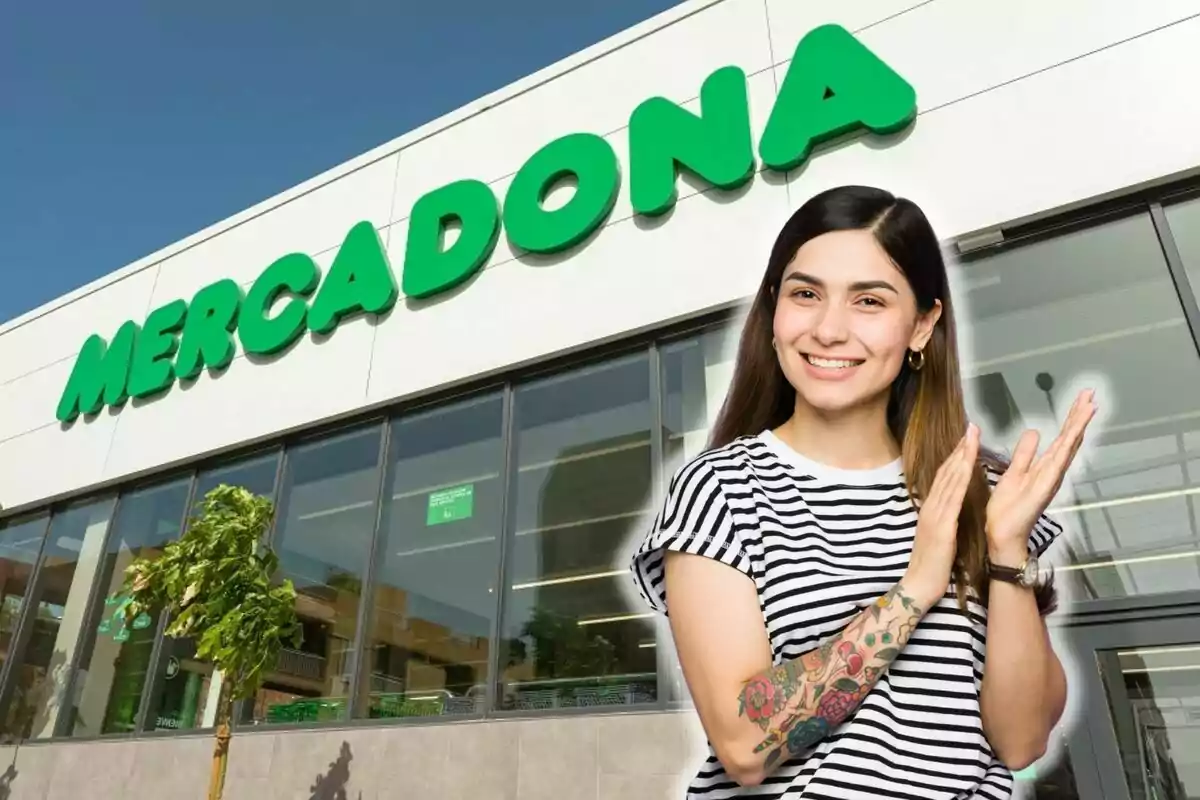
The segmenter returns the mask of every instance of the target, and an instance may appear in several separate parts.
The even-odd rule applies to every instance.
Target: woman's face
[[[802,400],[816,410],[827,413],[851,409],[885,398],[909,351],[923,349],[942,310],[939,301],[928,314],[920,314],[909,282],[868,231],[841,231],[824,234],[804,244],[782,274],[773,324],[777,353],[783,372]]]

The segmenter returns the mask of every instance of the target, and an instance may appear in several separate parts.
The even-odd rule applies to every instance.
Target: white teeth
[[[825,359],[809,355],[805,357],[813,365],[825,368],[847,368],[855,366],[860,362],[851,360]]]

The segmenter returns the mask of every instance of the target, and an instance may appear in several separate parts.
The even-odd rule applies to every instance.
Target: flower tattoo
[[[742,694],[742,714],[761,727],[779,710],[776,706],[777,694],[775,684],[765,676],[760,675],[748,682],[745,687]]]
[[[893,589],[872,602],[839,633],[798,658],[778,664],[750,679],[742,686],[739,714],[760,728],[767,736],[753,749],[756,754],[765,753],[764,767],[769,771],[785,759],[801,757],[856,713],[891,664],[899,655],[924,614],[898,583]]]

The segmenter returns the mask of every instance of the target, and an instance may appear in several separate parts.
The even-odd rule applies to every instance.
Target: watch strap
[[[1025,563],[1018,567],[1011,567],[998,565],[988,561],[988,569],[989,577],[998,580],[1022,586],[1026,586],[1025,575]]]

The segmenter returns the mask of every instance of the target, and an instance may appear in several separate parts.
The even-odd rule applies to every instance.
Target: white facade
[[[844,3],[744,0],[692,0],[0,327],[0,504],[5,512],[31,507],[299,428],[420,395],[735,304],[755,289],[774,234],[793,208],[823,188],[865,182],[911,197],[928,211],[941,237],[951,239],[1055,213],[1133,188],[1180,178],[1200,166],[1200,109],[1189,82],[1200,68],[1200,8],[1191,0],[1007,0],[854,0]],[[719,66],[736,65],[748,74],[752,124],[760,134],[792,49],[807,30],[826,22],[841,23],[916,88],[920,114],[913,128],[889,140],[848,142],[818,150],[803,168],[785,177],[760,173],[747,188],[717,201],[697,181],[681,178],[679,205],[663,220],[634,219],[626,182],[606,227],[582,246],[555,257],[514,257],[503,237],[483,271],[463,287],[421,303],[400,300],[384,319],[355,318],[319,344],[306,337],[288,354],[259,364],[239,355],[225,374],[65,427],[55,420],[55,408],[83,341],[93,332],[109,338],[126,319],[141,322],[150,310],[225,277],[249,284],[270,263],[287,252],[306,251],[327,267],[350,225],[365,219],[378,226],[396,272],[400,272],[409,208],[421,194],[457,179],[489,181],[499,196],[525,158],[560,134],[603,133],[627,166],[626,123],[636,104],[655,94],[680,102],[695,98],[704,79]]]

